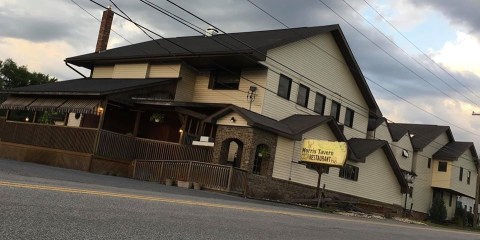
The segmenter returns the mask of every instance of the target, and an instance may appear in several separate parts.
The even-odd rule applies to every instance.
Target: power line
[[[412,45],[428,59],[446,73],[458,83],[477,97],[480,98],[480,96],[476,94],[473,90],[465,85],[455,77],[448,71],[443,67],[436,62],[424,52],[416,45],[410,40],[396,27],[386,18],[375,8],[367,1],[363,0],[368,6],[372,9],[386,22],[397,32],[406,40]]]
[[[348,3],[344,0],[342,0],[345,4],[351,8],[355,13],[361,17],[379,33],[383,36],[390,42],[399,49],[407,56],[409,57],[438,79],[444,83],[447,86],[469,101],[474,105],[478,107],[478,104],[476,103],[465,95],[460,92],[455,88],[452,86],[447,82],[441,78],[431,70],[429,69],[419,61],[409,54],[408,55],[407,51],[402,48],[391,39],[388,37],[372,23]]]
[[[363,134],[367,134],[361,130],[359,130],[355,128],[352,127],[351,129],[352,129],[359,132]],[[268,91],[274,92],[274,91],[262,86],[259,87],[261,87]],[[308,114],[308,115],[312,115],[308,112],[304,111],[302,111]],[[252,81],[248,79],[243,77],[245,79],[253,83],[253,82]],[[289,99],[287,100],[294,103],[295,103],[295,102]],[[388,144],[391,145],[396,146],[390,143]],[[258,87],[259,85],[256,84],[255,82],[254,85],[255,83]],[[382,140],[384,139],[380,139],[378,140]],[[114,13],[117,14],[118,16],[118,13]],[[141,26],[140,24],[139,26]],[[399,148],[401,148],[400,146]],[[427,157],[426,155],[425,157]]]
[[[359,33],[365,38],[373,44],[387,55],[406,69],[413,74],[426,83],[447,97],[453,100],[454,100],[452,97],[442,90],[436,86],[425,79],[417,73],[403,63],[399,60],[389,53],[379,45],[372,40],[362,32],[356,28],[356,27],[339,14],[322,0],[317,0],[329,9],[334,13],[346,23]]]
[[[354,130],[358,131],[363,134],[367,134],[366,133],[360,130],[356,129]],[[181,21],[177,19],[181,19],[184,21],[186,21],[182,19],[182,18],[173,18],[176,20],[180,22]],[[272,90],[266,88],[264,89],[270,91],[274,92]],[[311,115],[310,113],[303,111],[304,112],[310,115]],[[226,34],[225,32],[220,29],[219,30],[225,33]],[[195,17],[199,18],[198,16],[194,15]],[[288,99],[289,101],[293,102],[292,100]],[[205,22],[204,20],[200,18],[200,20],[204,21]],[[210,23],[206,22],[206,23],[211,25]],[[144,2],[144,0],[140,0],[143,2]],[[237,39],[235,39],[238,41],[241,41]],[[194,25],[191,23],[190,23],[190,24]],[[175,3],[174,5],[176,5]],[[164,11],[166,11],[165,9]],[[353,127],[352,129],[354,129]]]

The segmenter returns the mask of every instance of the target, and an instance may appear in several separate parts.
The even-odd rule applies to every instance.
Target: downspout
[[[69,64],[69,63],[65,61],[66,66],[67,66],[73,70],[84,78],[89,78],[87,77],[83,74],[70,65]]]

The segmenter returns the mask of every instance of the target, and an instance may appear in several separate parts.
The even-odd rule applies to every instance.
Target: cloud
[[[478,56],[480,56],[480,43],[478,39],[472,35],[465,33],[461,32],[457,32],[457,38],[453,41],[446,42],[443,47],[439,50],[431,53],[434,60],[440,63],[450,69],[454,71],[465,72],[471,72],[475,74],[480,78],[480,61],[478,61]]]
[[[480,37],[480,15],[477,13],[480,8],[480,1],[476,0],[464,0],[460,1],[444,0],[425,0],[421,1],[413,0],[409,0],[413,6],[428,6],[436,9],[443,13],[453,24],[465,27],[470,33],[474,34],[478,37]]]

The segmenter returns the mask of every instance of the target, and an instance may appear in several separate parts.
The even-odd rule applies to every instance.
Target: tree
[[[0,61],[0,89],[3,90],[18,87],[47,83],[56,82],[58,79],[42,73],[34,72],[30,72],[26,66],[19,66],[11,59],[6,59],[4,62]]]
[[[437,223],[443,223],[447,216],[447,212],[444,201],[443,200],[440,196],[436,196],[433,200],[432,206],[430,210],[431,221]]]
[[[7,59],[4,61],[0,61],[0,90],[4,90],[19,87],[47,83],[56,82],[58,79],[42,73],[34,72],[30,72],[26,66],[19,66],[11,59]],[[0,103],[6,100],[6,95],[0,92]],[[0,109],[0,116],[4,116],[6,113],[6,111]]]

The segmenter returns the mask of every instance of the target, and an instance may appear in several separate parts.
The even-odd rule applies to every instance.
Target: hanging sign
[[[334,142],[322,140],[309,139],[305,139],[301,151],[301,161],[305,162],[335,166],[343,166],[346,160],[348,151],[347,144],[344,142]]]

